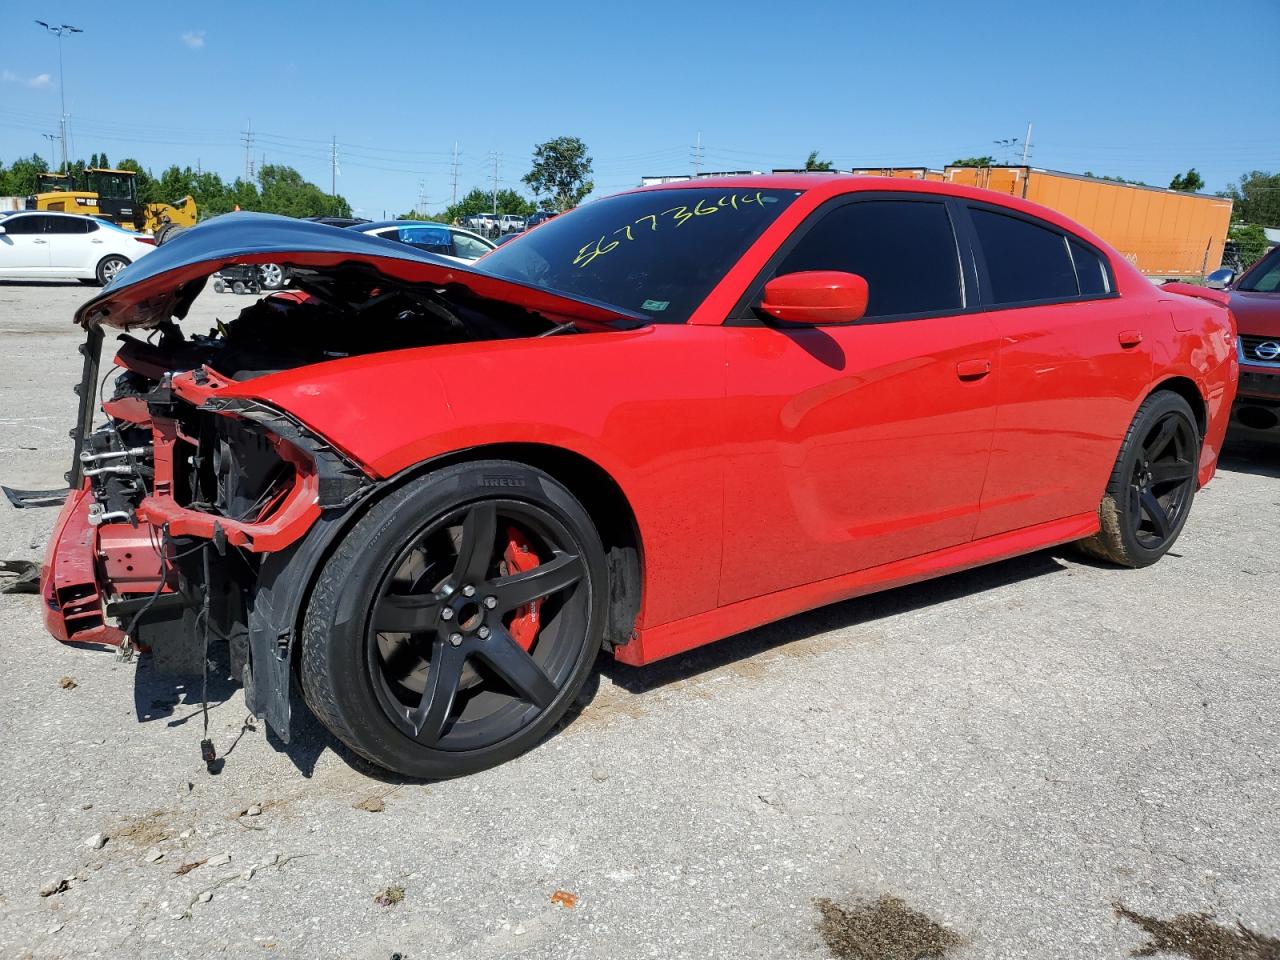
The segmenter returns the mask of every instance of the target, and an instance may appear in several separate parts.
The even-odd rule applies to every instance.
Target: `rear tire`
[[[587,680],[601,646],[608,594],[604,549],[585,509],[563,486],[541,471],[510,461],[484,461],[450,466],[410,484],[377,503],[349,531],[319,573],[306,609],[301,642],[301,682],[306,701],[324,725],[357,753],[383,767],[408,776],[436,779],[476,772],[509,760],[536,746],[563,716]]]
[[[1100,532],[1078,544],[1085,553],[1126,567],[1139,568],[1155,563],[1173,546],[1187,520],[1196,490],[1201,441],[1195,417],[1186,399],[1171,391],[1156,391],[1140,407],[1124,439],[1099,509]]]
[[[277,290],[284,287],[286,278],[284,268],[278,264],[268,263],[259,265],[258,271],[261,281],[261,287],[265,290]]]
[[[166,224],[156,235],[156,239],[157,245],[162,245],[169,242],[181,233],[187,228],[174,224]]]
[[[244,283],[240,281],[233,281],[232,288],[233,293],[240,295],[246,293],[247,289]]]
[[[96,276],[96,281],[99,286],[104,286],[108,283],[122,270],[130,264],[130,260],[120,255],[112,254],[103,258],[98,264],[95,272]]]

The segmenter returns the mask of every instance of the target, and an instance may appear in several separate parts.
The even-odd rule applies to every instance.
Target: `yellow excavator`
[[[124,228],[152,234],[159,245],[197,222],[197,210],[195,199],[189,195],[173,203],[139,203],[136,194],[136,172],[109,168],[89,168],[84,171],[84,189],[79,189],[75,179],[68,174],[46,173],[40,175],[36,194],[27,198],[26,209],[56,211],[98,217],[111,221]]]

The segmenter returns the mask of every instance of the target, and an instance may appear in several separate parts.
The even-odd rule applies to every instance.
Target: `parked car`
[[[1215,272],[1207,278],[1209,287],[1228,291],[1230,309],[1236,319],[1239,331],[1238,348],[1240,367],[1239,387],[1232,417],[1234,423],[1248,431],[1257,431],[1280,439],[1280,247],[1276,247],[1237,277],[1235,270],[1227,268]]]
[[[554,211],[541,210],[532,214],[525,218],[525,229],[530,229],[555,217],[557,215]]]
[[[513,214],[501,214],[498,218],[498,231],[503,234],[523,231],[525,228],[525,217]]]
[[[468,228],[483,233],[492,233],[497,231],[498,225],[498,218],[497,214],[483,213],[468,216],[463,219],[463,225]]]
[[[490,240],[469,231],[439,223],[397,220],[366,223],[351,228],[357,231],[401,243],[462,262],[468,263],[477,259],[496,247]]]
[[[79,279],[86,283],[105,285],[130,264],[157,249],[154,238],[125,230],[107,221],[83,215],[48,212],[7,212],[0,215],[0,277]]]
[[[636,667],[822,604],[1070,542],[1114,563],[1137,568],[1158,561],[1178,539],[1198,489],[1214,475],[1238,375],[1232,318],[1223,304],[1154,287],[1115,250],[1059,214],[1020,199],[948,183],[809,174],[711,179],[646,188],[596,201],[556,218],[469,267],[358,233],[254,214],[215,220],[150,256],[75,314],[87,332],[79,424],[92,424],[104,328],[130,329],[114,361],[123,368],[99,429],[79,435],[67,498],[43,565],[41,612],[59,641],[140,644],[161,664],[203,664],[208,643],[226,643],[249,708],[288,740],[293,690],[356,753],[409,777],[449,777],[502,763],[541,742],[573,704],[602,650]],[[240,248],[293,267],[295,290],[262,300],[211,334],[185,339],[175,324],[191,284]]]

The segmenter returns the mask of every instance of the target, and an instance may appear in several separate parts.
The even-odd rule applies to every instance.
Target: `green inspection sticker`
[[[665,310],[668,308],[670,301],[645,300],[642,305],[641,309],[647,311],[652,311],[656,312]]]

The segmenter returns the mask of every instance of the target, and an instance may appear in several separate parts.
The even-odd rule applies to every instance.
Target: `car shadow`
[[[626,692],[642,695],[665,686],[765,654],[784,645],[833,631],[870,623],[932,605],[1067,570],[1060,557],[1067,549],[1059,547],[902,587],[870,594],[819,608],[759,627],[642,667],[633,667],[603,656],[598,671]]]
[[[85,285],[76,280],[48,279],[5,279],[0,281],[0,287],[9,286],[34,287],[80,287]]]
[[[1243,473],[1280,479],[1280,434],[1273,438],[1258,438],[1234,433],[1229,433],[1219,460],[1219,469],[1228,472]]]

